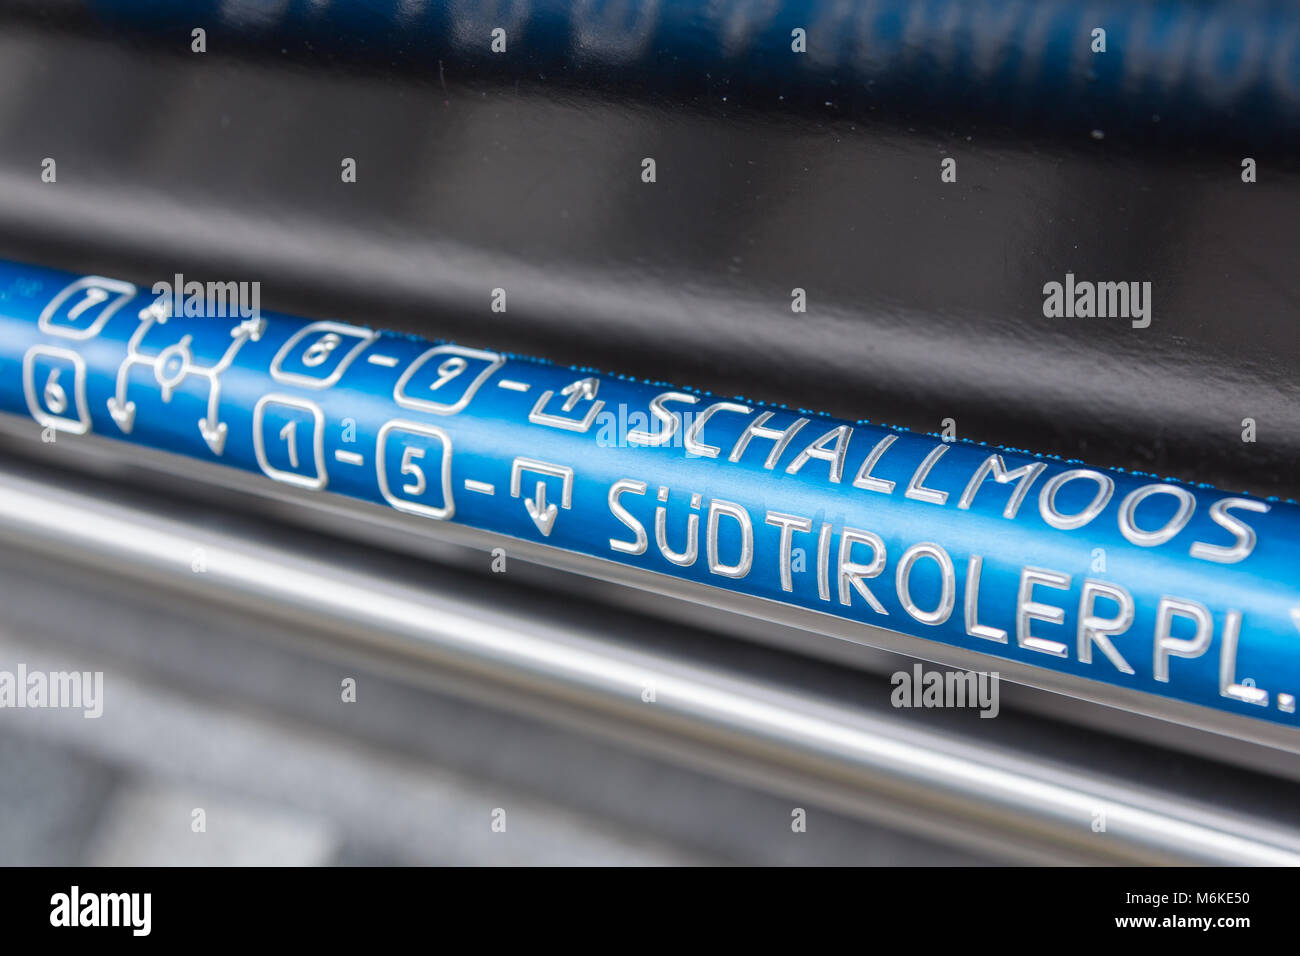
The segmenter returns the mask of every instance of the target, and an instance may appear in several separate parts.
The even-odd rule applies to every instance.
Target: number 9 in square
[[[401,376],[394,389],[394,397],[397,403],[404,407],[441,415],[455,414],[466,406],[484,382],[504,363],[504,359],[496,353],[450,345],[434,347],[418,357]]]

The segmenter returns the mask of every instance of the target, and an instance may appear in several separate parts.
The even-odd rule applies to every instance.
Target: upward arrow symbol
[[[598,379],[589,377],[572,383],[561,390],[560,394],[567,397],[562,407],[562,411],[571,411],[580,400],[593,400],[597,395],[599,383]]]
[[[549,536],[552,530],[557,513],[557,508],[555,504],[548,504],[546,500],[546,487],[544,481],[538,481],[536,486],[535,499],[525,499],[525,508],[543,536]]]
[[[237,326],[231,330],[231,338],[245,337],[255,342],[259,341],[266,327],[266,320],[259,318],[247,318]]]

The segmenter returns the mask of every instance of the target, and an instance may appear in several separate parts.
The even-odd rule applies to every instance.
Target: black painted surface
[[[792,104],[753,92],[667,90],[610,78],[510,76],[471,57],[416,71],[300,50],[282,56],[255,45],[191,55],[187,38],[129,35],[96,23],[56,30],[41,18],[0,18],[0,255],[151,283],[180,270],[195,279],[260,279],[264,306],[379,325],[929,431],[953,417],[959,436],[1263,493],[1300,496],[1300,334],[1295,331],[1300,290],[1300,162],[1265,129],[1255,150],[1248,134],[1172,141],[1122,126],[1098,140],[1090,130],[996,122],[989,112],[930,120],[898,110]],[[1045,319],[1042,286],[1070,271],[1080,279],[1152,281],[1155,320],[1144,330],[1117,319]],[[1258,159],[1259,182],[1240,181],[1242,155]],[[941,157],[958,159],[958,182],[940,183]],[[40,182],[41,158],[57,158],[58,183]],[[340,182],[341,158],[358,159],[358,182]],[[807,289],[808,314],[791,313],[792,288]],[[508,290],[508,312],[489,311],[492,288]],[[641,182],[641,159],[656,159],[658,182]],[[1242,442],[1242,419],[1257,420],[1258,442]]]

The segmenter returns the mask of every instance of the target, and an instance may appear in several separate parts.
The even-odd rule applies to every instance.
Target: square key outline
[[[376,472],[381,495],[394,509],[440,520],[447,520],[454,516],[455,510],[451,480],[452,442],[447,432],[440,427],[424,423],[395,419],[387,422],[380,428],[376,440]],[[390,489],[385,471],[387,435],[395,429],[437,438],[442,442],[444,452],[440,469],[440,475],[445,504],[443,508],[436,508],[396,496]]]
[[[415,359],[402,374],[394,388],[394,400],[402,407],[443,415],[451,415],[463,410],[488,378],[504,364],[505,358],[498,353],[452,345],[441,345],[428,350]],[[488,361],[489,366],[472,381],[461,398],[455,403],[438,402],[411,397],[405,394],[405,389],[414,373],[436,354],[445,354]]]
[[[324,445],[324,416],[321,408],[309,400],[272,392],[260,398],[255,405],[253,415],[253,435],[256,458],[263,472],[271,479],[311,490],[322,490],[328,485],[328,475],[325,468]],[[313,456],[316,467],[316,475],[311,477],[275,468],[269,462],[266,455],[264,436],[264,426],[265,408],[270,402],[310,411],[314,419],[313,442]]]
[[[530,422],[550,427],[585,433],[590,429],[605,404],[604,399],[595,399],[583,419],[573,419],[545,412],[544,408],[555,395],[554,390],[548,389],[541,394],[527,418]]]
[[[92,423],[90,417],[86,393],[87,368],[83,356],[69,349],[48,345],[36,345],[27,350],[23,360],[23,388],[29,411],[38,424],[77,435],[85,434],[91,430]],[[73,397],[78,417],[74,419],[54,415],[45,410],[36,398],[34,371],[35,358],[39,355],[72,360],[74,370]]]
[[[97,336],[109,319],[139,292],[138,288],[132,283],[96,275],[91,275],[75,280],[63,289],[43,308],[38,320],[38,327],[41,331],[54,336],[74,340],[87,340]],[[51,320],[58,309],[76,292],[92,286],[104,286],[120,297],[119,301],[106,307],[95,321],[88,328],[81,330],[51,324]]]
[[[328,388],[335,384],[361,351],[378,338],[377,333],[370,329],[331,321],[319,321],[308,324],[293,334],[277,352],[271,362],[270,373],[273,379],[284,384],[289,384],[318,389]],[[336,369],[326,379],[282,370],[281,364],[301,341],[313,332],[334,332],[354,339],[359,332],[365,336],[340,361]]]

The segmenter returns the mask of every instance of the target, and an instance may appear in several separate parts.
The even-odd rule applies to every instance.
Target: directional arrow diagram
[[[141,320],[157,322],[164,325],[171,314],[171,302],[161,296],[152,303],[139,311],[138,316]]]
[[[544,482],[539,481],[536,486],[535,499],[525,499],[525,508],[543,536],[549,536],[551,532],[558,512],[555,504],[547,504],[546,499],[546,487]]]
[[[561,390],[561,394],[567,397],[562,407],[562,411],[571,411],[580,400],[593,400],[598,393],[599,379],[589,377],[572,383]]]
[[[128,434],[132,431],[136,410],[136,404],[132,401],[120,402],[115,396],[108,399],[107,405],[112,417],[122,431]]]
[[[215,455],[221,456],[223,452],[228,430],[226,423],[220,421],[214,425],[210,424],[207,419],[200,419],[198,425],[203,438]]]
[[[259,318],[250,318],[245,320],[233,329],[231,331],[232,338],[246,337],[255,342],[260,340],[266,326],[266,320]]]

